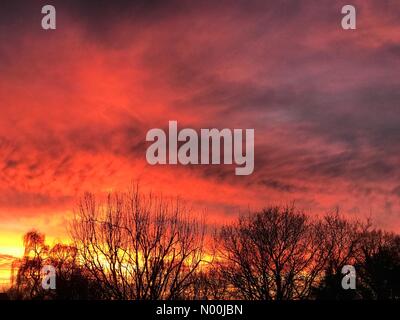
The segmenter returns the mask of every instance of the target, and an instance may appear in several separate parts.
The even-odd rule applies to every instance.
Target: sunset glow
[[[353,1],[360,9],[357,32],[343,32],[337,18],[344,1],[310,1],[296,2],[255,1],[253,6],[246,8],[246,1],[217,1],[179,2],[174,5],[145,1],[129,6],[122,4],[97,6],[70,1],[52,1],[57,8],[57,30],[49,32],[40,29],[40,7],[43,1],[33,1],[22,6],[12,1],[0,5],[0,229],[0,285],[8,280],[12,258],[23,255],[22,237],[25,232],[35,229],[45,233],[48,244],[70,241],[68,226],[79,199],[87,191],[100,195],[127,189],[137,181],[143,191],[183,199],[192,208],[193,214],[204,215],[208,225],[230,223],[241,213],[271,205],[293,203],[313,218],[338,209],[348,218],[371,219],[377,227],[390,231],[400,232],[400,112],[400,33],[399,4],[392,0],[382,7],[379,1]],[[166,129],[171,120],[177,121],[182,128],[253,128],[255,132],[255,161],[253,174],[241,176],[234,175],[234,165],[149,165],[146,161],[146,133],[153,128]]]

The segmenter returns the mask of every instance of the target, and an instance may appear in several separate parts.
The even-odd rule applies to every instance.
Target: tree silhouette
[[[28,299],[32,300],[41,299],[61,299],[65,300],[72,299],[78,299],[101,298],[102,296],[96,285],[86,274],[84,269],[79,264],[77,260],[77,249],[72,246],[61,244],[56,244],[51,248],[45,244],[45,236],[37,231],[33,230],[25,234],[23,238],[24,242],[24,255],[21,259],[17,259],[13,262],[12,277],[11,281],[12,286],[8,294],[15,299]],[[56,270],[56,290],[43,290],[42,283],[43,274],[41,272],[44,265],[52,265]]]
[[[319,225],[311,222],[303,213],[297,212],[291,207],[280,208],[276,207],[271,207],[253,215],[242,216],[236,224],[223,227],[217,239],[221,243],[220,254],[223,258],[220,264],[220,269],[223,275],[233,286],[237,293],[238,297],[246,299],[276,300],[305,298],[310,295],[312,287],[321,273],[328,254],[323,251],[324,245],[324,239]]]
[[[82,200],[71,227],[71,234],[83,265],[95,281],[100,284],[106,298],[111,299],[177,299],[192,285],[193,275],[199,268],[204,254],[203,242],[205,225],[190,217],[180,202],[164,201],[163,198],[140,194],[137,188],[131,192],[119,194],[110,194],[105,202],[98,202],[93,194],[86,194]]]
[[[130,192],[110,194],[105,200],[100,200],[91,194],[86,194],[81,200],[70,227],[73,243],[68,245],[59,243],[51,247],[46,244],[45,235],[33,229],[24,235],[24,256],[13,263],[12,286],[7,295],[13,299],[238,299],[261,300],[315,299],[400,299],[400,235],[372,229],[370,224],[343,218],[336,212],[321,219],[313,219],[292,207],[270,207],[258,212],[240,216],[237,222],[217,228],[215,236],[208,240],[207,253],[205,247],[205,223],[194,218],[179,200],[173,201],[150,195],[144,195],[136,188]],[[56,290],[44,290],[41,285],[42,276],[41,272],[43,265],[52,265],[56,271]],[[344,290],[341,285],[343,276],[341,272],[343,265],[353,265],[356,270],[356,290]]]
[[[12,278],[13,286],[15,280],[15,294],[22,299],[36,299],[43,298],[45,294],[41,287],[41,278],[42,280],[41,270],[44,265],[45,258],[48,252],[48,247],[45,243],[45,235],[33,230],[26,233],[23,238],[24,248],[24,255],[21,259],[14,262],[13,267],[18,267],[17,275],[14,280],[14,270],[12,270]]]
[[[340,216],[337,211],[324,217],[322,225],[325,242],[324,250],[327,254],[328,258],[324,267],[324,275],[318,287],[313,291],[317,299],[325,299],[329,300],[342,299],[354,299],[358,297],[358,291],[350,290],[344,290],[341,285],[341,281],[344,275],[341,272],[344,265],[355,265],[359,256],[363,236],[370,226],[368,222],[364,224],[357,221],[350,221]]]
[[[380,230],[373,230],[364,234],[362,244],[360,248],[360,254],[357,265],[358,274],[360,277],[360,285],[363,298],[372,299],[400,299],[400,237],[393,234],[384,232]]]

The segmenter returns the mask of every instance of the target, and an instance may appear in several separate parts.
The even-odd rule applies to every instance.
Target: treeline
[[[292,207],[270,207],[258,212],[240,216],[237,222],[218,228],[212,232],[206,229],[206,224],[194,217],[180,201],[172,201],[149,195],[143,195],[137,189],[128,193],[110,194],[106,200],[101,201],[91,194],[86,194],[81,200],[70,227],[72,245],[57,244],[50,248],[46,243],[44,235],[36,231],[29,232],[24,236],[25,254],[13,264],[12,286],[8,293],[11,299],[236,299],[263,300],[317,299],[400,299],[400,236],[395,234],[373,229],[369,223],[347,220],[336,213],[327,215],[321,219],[313,219]],[[56,269],[56,290],[46,290],[42,288],[42,267],[50,264]],[[344,265],[353,265],[356,271],[356,290],[344,290],[341,283],[344,276],[341,272]]]

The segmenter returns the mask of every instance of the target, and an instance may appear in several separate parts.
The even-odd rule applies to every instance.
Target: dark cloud
[[[290,193],[295,192],[299,192],[299,191],[303,192],[307,191],[307,188],[296,185],[283,182],[276,180],[260,180],[259,183],[265,187],[274,189],[280,192],[288,192]]]

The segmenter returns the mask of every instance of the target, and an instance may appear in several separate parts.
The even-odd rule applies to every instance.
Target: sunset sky
[[[345,216],[357,218],[370,217],[377,227],[399,232],[400,228],[400,6],[399,0],[325,1],[142,1],[32,1],[0,1],[0,274],[11,258],[22,254],[22,234],[33,228],[45,232],[50,242],[67,239],[66,225],[79,197],[86,191],[100,194],[115,190],[125,190],[134,181],[139,181],[143,190],[184,198],[198,212],[205,212],[208,223],[228,223],[241,212],[258,209],[266,205],[292,202],[311,215],[321,215],[338,207]],[[179,128],[255,128],[255,170],[251,176],[235,176],[232,166],[223,165],[175,166],[149,166],[146,161],[146,132],[152,128],[166,128],[169,120],[177,120]],[[357,30],[344,31],[341,27],[341,7],[349,2],[357,8]],[[41,30],[41,6],[52,3],[57,9],[57,30]]]

